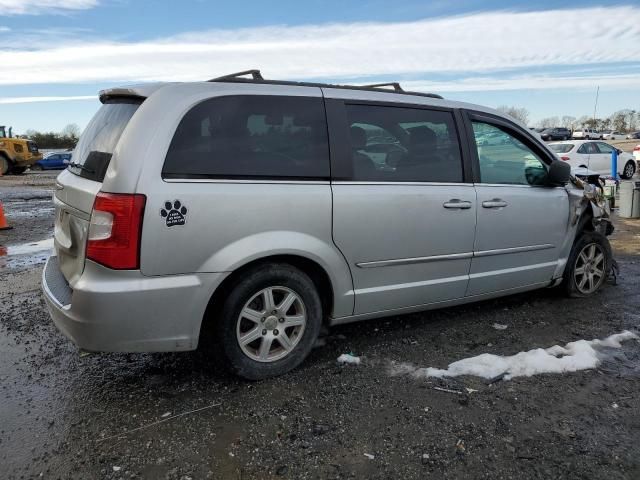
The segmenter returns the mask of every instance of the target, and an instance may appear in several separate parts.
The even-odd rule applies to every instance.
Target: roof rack
[[[256,69],[251,69],[226,75],[218,77],[208,80],[209,82],[220,81],[226,81],[241,78],[248,75],[251,75],[253,80],[265,80],[261,74],[260,70]]]
[[[404,89],[402,89],[402,88],[398,82],[390,82],[386,83],[382,83],[366,85],[362,86],[365,88],[382,88],[391,86],[397,92],[401,93],[405,93]]]
[[[440,95],[429,93],[406,91],[402,88],[398,82],[392,82],[373,84],[360,86],[354,85],[346,85],[311,82],[305,82],[278,80],[266,80],[258,69],[251,69],[218,77],[208,80],[208,82],[225,82],[254,83],[297,86],[307,86],[325,88],[332,88],[383,92],[389,93],[388,87],[393,87],[393,93],[443,99]]]

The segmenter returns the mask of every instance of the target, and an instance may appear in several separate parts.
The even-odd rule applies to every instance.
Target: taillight
[[[113,269],[140,269],[140,242],[146,197],[140,194],[120,194],[99,192],[95,200],[90,222],[87,246],[87,258]]]
[[[634,147],[634,151],[640,151],[640,145],[636,145],[638,146]]]
[[[570,157],[568,156],[561,156],[560,159],[564,161],[569,161],[570,159]]]

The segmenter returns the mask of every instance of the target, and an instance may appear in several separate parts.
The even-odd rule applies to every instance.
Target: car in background
[[[540,136],[544,141],[553,140],[566,140],[571,139],[572,133],[569,129],[565,128],[548,128],[540,132]]]
[[[618,131],[604,131],[606,132],[602,132],[600,139],[601,138],[605,140],[612,140],[623,139],[625,135],[625,134],[622,133]]]
[[[632,178],[637,170],[637,162],[633,155],[622,151],[602,141],[582,141],[573,140],[562,142],[550,143],[549,148],[556,153],[561,160],[565,161],[571,165],[572,169],[582,168],[586,168],[601,175],[610,175],[611,171],[611,154],[615,149],[618,153],[618,172],[621,178],[626,179]]]
[[[640,139],[640,131],[635,131],[637,132],[632,132],[627,134],[626,137],[626,139]]]
[[[601,134],[597,130],[585,128],[582,128],[574,131],[571,138],[576,139],[592,140],[593,139],[600,139],[602,138]]]
[[[62,169],[66,168],[71,160],[72,152],[62,152],[60,153],[50,153],[45,155],[43,159],[38,161],[31,166],[31,170],[42,171],[40,170],[45,170]]]

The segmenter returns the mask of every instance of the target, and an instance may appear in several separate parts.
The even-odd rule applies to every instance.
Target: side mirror
[[[551,163],[547,172],[547,185],[552,186],[562,186],[568,183],[570,179],[571,171],[571,167],[569,164],[559,160],[558,160]]]
[[[624,152],[620,149],[616,149],[616,150],[618,154],[619,155],[623,153]]]

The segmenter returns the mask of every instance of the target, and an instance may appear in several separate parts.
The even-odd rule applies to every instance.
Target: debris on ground
[[[361,358],[353,355],[354,354],[350,353],[348,354],[342,354],[338,357],[337,362],[341,364],[353,364],[357,365],[361,363]]]
[[[509,327],[505,324],[493,323],[492,328],[496,329],[497,330],[505,330]]]

